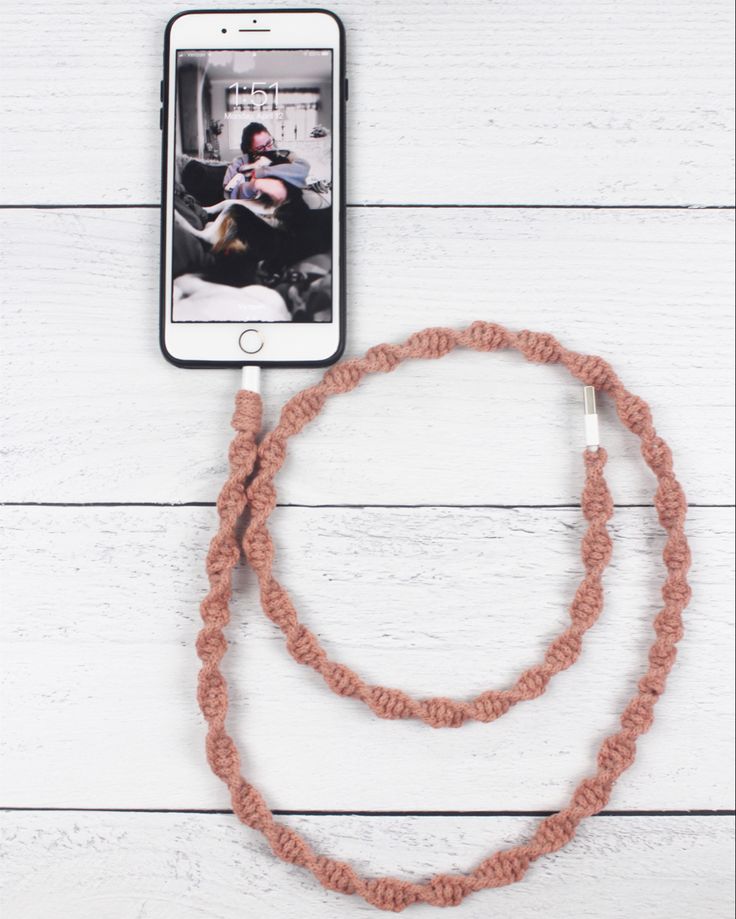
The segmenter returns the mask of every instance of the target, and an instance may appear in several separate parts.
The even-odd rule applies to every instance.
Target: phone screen
[[[332,322],[333,53],[331,49],[307,48],[282,50],[178,50],[176,56],[175,165],[173,176],[174,225],[173,229],[171,322]]]

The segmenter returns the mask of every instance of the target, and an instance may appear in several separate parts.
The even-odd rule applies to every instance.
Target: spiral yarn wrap
[[[673,471],[671,450],[655,432],[648,404],[625,389],[607,361],[567,350],[550,334],[525,331],[515,333],[493,323],[478,321],[464,329],[432,328],[417,332],[400,345],[382,344],[369,349],[363,358],[343,361],[327,370],[320,382],[296,394],[283,406],[277,426],[257,443],[262,417],[261,396],[246,390],[238,392],[232,424],[237,433],[229,449],[230,472],[216,503],[221,525],[208,550],[207,567],[210,589],[200,608],[204,624],[197,638],[197,652],[202,662],[198,684],[198,701],[208,724],[206,751],[212,770],[229,786],[234,814],[245,824],[262,832],[277,857],[309,869],[326,888],[359,896],[380,909],[398,912],[419,901],[439,906],[456,906],[471,892],[520,881],[533,861],[562,847],[572,839],[581,820],[604,809],[617,778],[634,762],[637,738],[652,726],[654,705],[663,691],[683,633],[682,613],[691,596],[687,578],[691,555],[683,528],[688,504]],[[542,663],[525,671],[510,689],[486,691],[470,702],[441,698],[417,700],[399,690],[367,685],[350,669],[329,659],[312,632],[299,622],[287,592],[272,576],[274,548],[265,523],[277,502],[273,479],[285,460],[287,439],[301,431],[321,410],[328,397],[353,390],[366,374],[391,372],[405,359],[440,358],[459,346],[486,352],[514,347],[532,362],[563,364],[575,378],[612,398],[621,422],[640,438],[643,458],[658,480],[654,503],[667,537],[662,556],[668,573],[662,588],[663,606],[654,621],[655,639],[649,651],[649,666],[620,718],[620,729],[604,740],[597,755],[597,771],[578,785],[566,807],[540,822],[529,841],[490,855],[468,873],[436,875],[423,884],[392,877],[363,878],[346,862],[319,855],[299,833],[275,820],[260,792],[242,776],[239,753],[225,726],[228,703],[227,685],[219,666],[228,646],[223,630],[230,620],[231,576],[242,555],[237,526],[247,508],[250,513],[241,548],[259,580],[264,611],[285,632],[288,650],[296,660],[317,670],[336,694],[357,697],[383,718],[419,718],[433,727],[458,727],[467,720],[494,721],[517,702],[539,696],[553,675],[570,666],[580,654],[582,636],[599,616],[603,602],[601,575],[611,555],[611,541],[605,526],[614,509],[603,476],[605,450],[585,451],[586,480],[580,505],[589,524],[581,550],[586,573],[570,607],[571,625],[549,646]]]

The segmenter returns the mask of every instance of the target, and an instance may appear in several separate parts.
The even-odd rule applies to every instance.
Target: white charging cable
[[[244,365],[242,368],[241,389],[253,392],[260,394],[260,381],[261,367],[257,365]]]

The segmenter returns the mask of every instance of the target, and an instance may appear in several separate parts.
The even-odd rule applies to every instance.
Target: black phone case
[[[165,34],[162,91],[161,127],[162,131],[162,190],[160,252],[160,305],[159,342],[162,353],[166,360],[178,367],[189,368],[220,368],[253,365],[272,367],[314,367],[327,366],[339,360],[344,350],[346,330],[346,259],[345,144],[345,105],[347,92],[345,58],[345,31],[343,23],[334,12],[320,8],[263,9],[230,10],[216,9],[183,11],[171,18],[167,24]],[[338,78],[341,89],[339,106],[341,130],[338,140],[338,162],[340,194],[337,204],[340,212],[340,230],[337,248],[339,263],[341,267],[339,289],[340,336],[337,351],[327,359],[311,361],[261,362],[256,360],[228,361],[205,361],[183,360],[174,357],[167,351],[164,338],[165,320],[165,270],[164,253],[166,242],[166,214],[164,203],[168,185],[168,174],[167,169],[169,72],[170,37],[172,25],[178,19],[186,15],[221,13],[265,13],[269,15],[298,12],[319,12],[330,16],[337,23],[340,36],[340,64]]]

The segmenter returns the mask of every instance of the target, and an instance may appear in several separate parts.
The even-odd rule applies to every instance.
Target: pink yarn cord
[[[682,613],[691,595],[686,577],[691,557],[683,526],[688,504],[673,471],[670,448],[655,432],[648,404],[626,390],[608,363],[600,358],[567,351],[549,333],[513,332],[495,324],[479,321],[462,330],[432,328],[416,333],[400,345],[381,344],[370,349],[363,358],[343,361],[327,370],[319,383],[296,394],[283,407],[278,424],[256,444],[263,414],[260,395],[240,390],[232,423],[237,433],[230,447],[230,474],[217,500],[220,526],[206,557],[210,589],[200,608],[204,624],[196,641],[201,664],[197,698],[208,725],[206,747],[209,764],[230,789],[234,813],[247,825],[261,831],[278,857],[306,868],[328,889],[358,895],[380,909],[398,912],[415,903],[456,906],[471,892],[520,881],[532,861],[563,847],[572,839],[581,820],[604,809],[617,778],[634,762],[637,738],[651,727],[655,703],[664,690],[683,631]],[[296,660],[317,670],[335,693],[360,699],[382,718],[418,718],[433,727],[458,727],[468,720],[493,721],[515,704],[541,695],[553,675],[571,666],[580,654],[582,637],[599,616],[603,603],[601,577],[612,550],[606,524],[614,508],[604,478],[605,450],[585,451],[586,480],[580,505],[588,524],[581,551],[585,573],[570,607],[570,625],[549,647],[541,663],[526,670],[509,689],[487,691],[469,701],[444,698],[416,699],[398,689],[366,684],[352,669],[329,659],[313,633],[300,623],[287,592],[272,575],[274,547],[265,523],[276,505],[274,477],[286,458],[286,442],[319,413],[328,397],[352,391],[366,374],[392,371],[405,359],[442,357],[459,346],[487,352],[513,347],[533,362],[562,363],[575,378],[612,398],[622,423],[640,438],[642,455],[659,482],[653,501],[667,538],[663,553],[667,576],[662,588],[663,606],[654,621],[655,639],[649,651],[649,666],[620,718],[620,729],[605,739],[598,752],[596,773],[580,782],[565,809],[541,821],[527,843],[493,853],[468,873],[436,875],[423,884],[392,877],[363,878],[347,863],[317,854],[300,834],[275,820],[259,791],[242,776],[238,751],[225,726],[228,702],[227,684],[219,668],[228,646],[223,630],[230,620],[231,575],[242,554],[237,528],[247,506],[250,516],[241,546],[259,581],[264,612],[283,630],[290,653]]]

